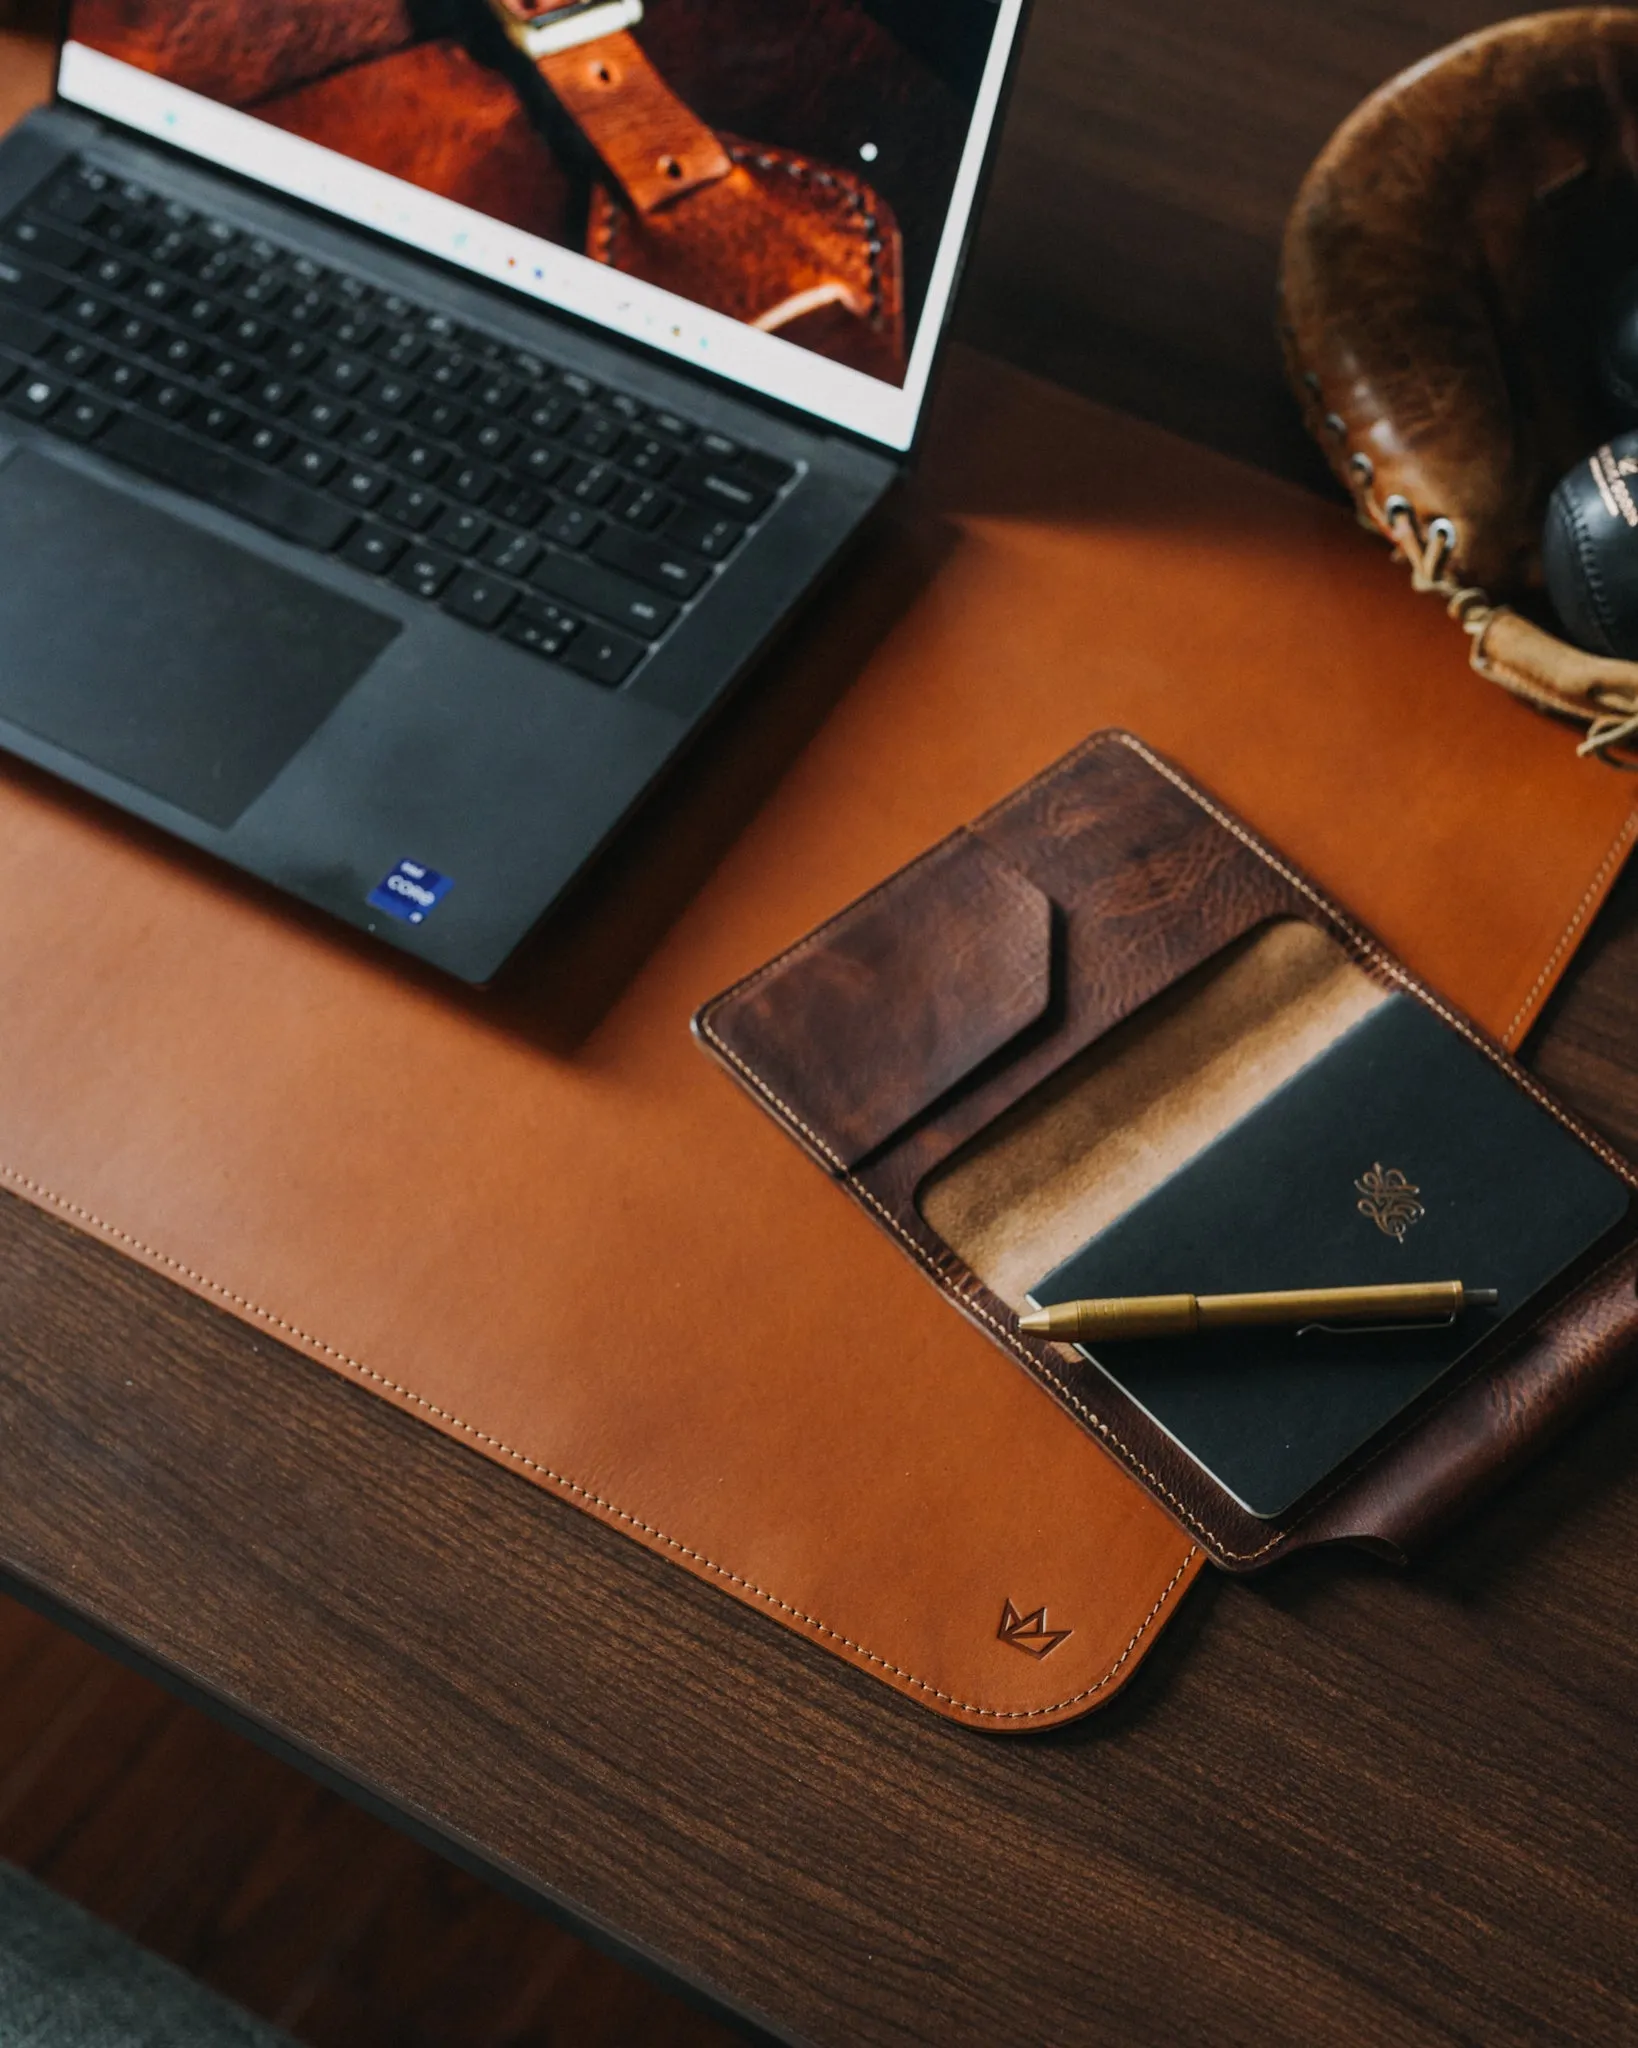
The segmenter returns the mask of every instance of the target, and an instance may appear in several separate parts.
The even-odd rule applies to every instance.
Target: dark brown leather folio
[[[1628,1367],[1638,1349],[1638,1246],[1630,1219],[1474,1346],[1425,1402],[1307,1498],[1275,1516],[1253,1514],[1109,1376],[1074,1348],[1021,1333],[1015,1320],[1035,1282],[1137,1204],[1397,993],[1417,999],[1579,1138],[1630,1188],[1638,1176],[1514,1062],[1229,812],[1130,734],[1103,732],[700,1010],[698,1036],[951,1298],[1158,1498],[1223,1567],[1246,1571],[1313,1542],[1350,1540],[1402,1557],[1538,1448],[1550,1432]]]

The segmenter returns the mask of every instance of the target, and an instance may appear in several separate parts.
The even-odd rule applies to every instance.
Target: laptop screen
[[[67,100],[895,449],[910,445],[950,298],[1023,0],[411,0],[72,0],[58,87]]]

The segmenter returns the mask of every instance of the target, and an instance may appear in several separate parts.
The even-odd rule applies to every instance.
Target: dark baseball
[[[1543,563],[1549,595],[1567,635],[1590,653],[1638,660],[1638,432],[1633,430],[1599,447],[1560,481],[1550,498],[1543,535]]]

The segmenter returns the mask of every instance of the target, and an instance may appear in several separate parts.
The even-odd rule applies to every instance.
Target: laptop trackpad
[[[0,717],[216,827],[228,827],[279,771],[400,630],[398,623],[25,448],[0,473]]]

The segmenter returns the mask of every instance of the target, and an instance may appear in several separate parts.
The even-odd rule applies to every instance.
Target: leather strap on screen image
[[[543,9],[523,0],[487,0],[511,43],[533,64],[557,103],[585,137],[608,176],[592,193],[585,252],[604,264],[762,330],[803,342],[870,374],[901,382],[904,366],[900,236],[892,211],[864,181],[831,165],[713,131],[669,88],[630,32],[642,20],[643,0],[576,0]]]

